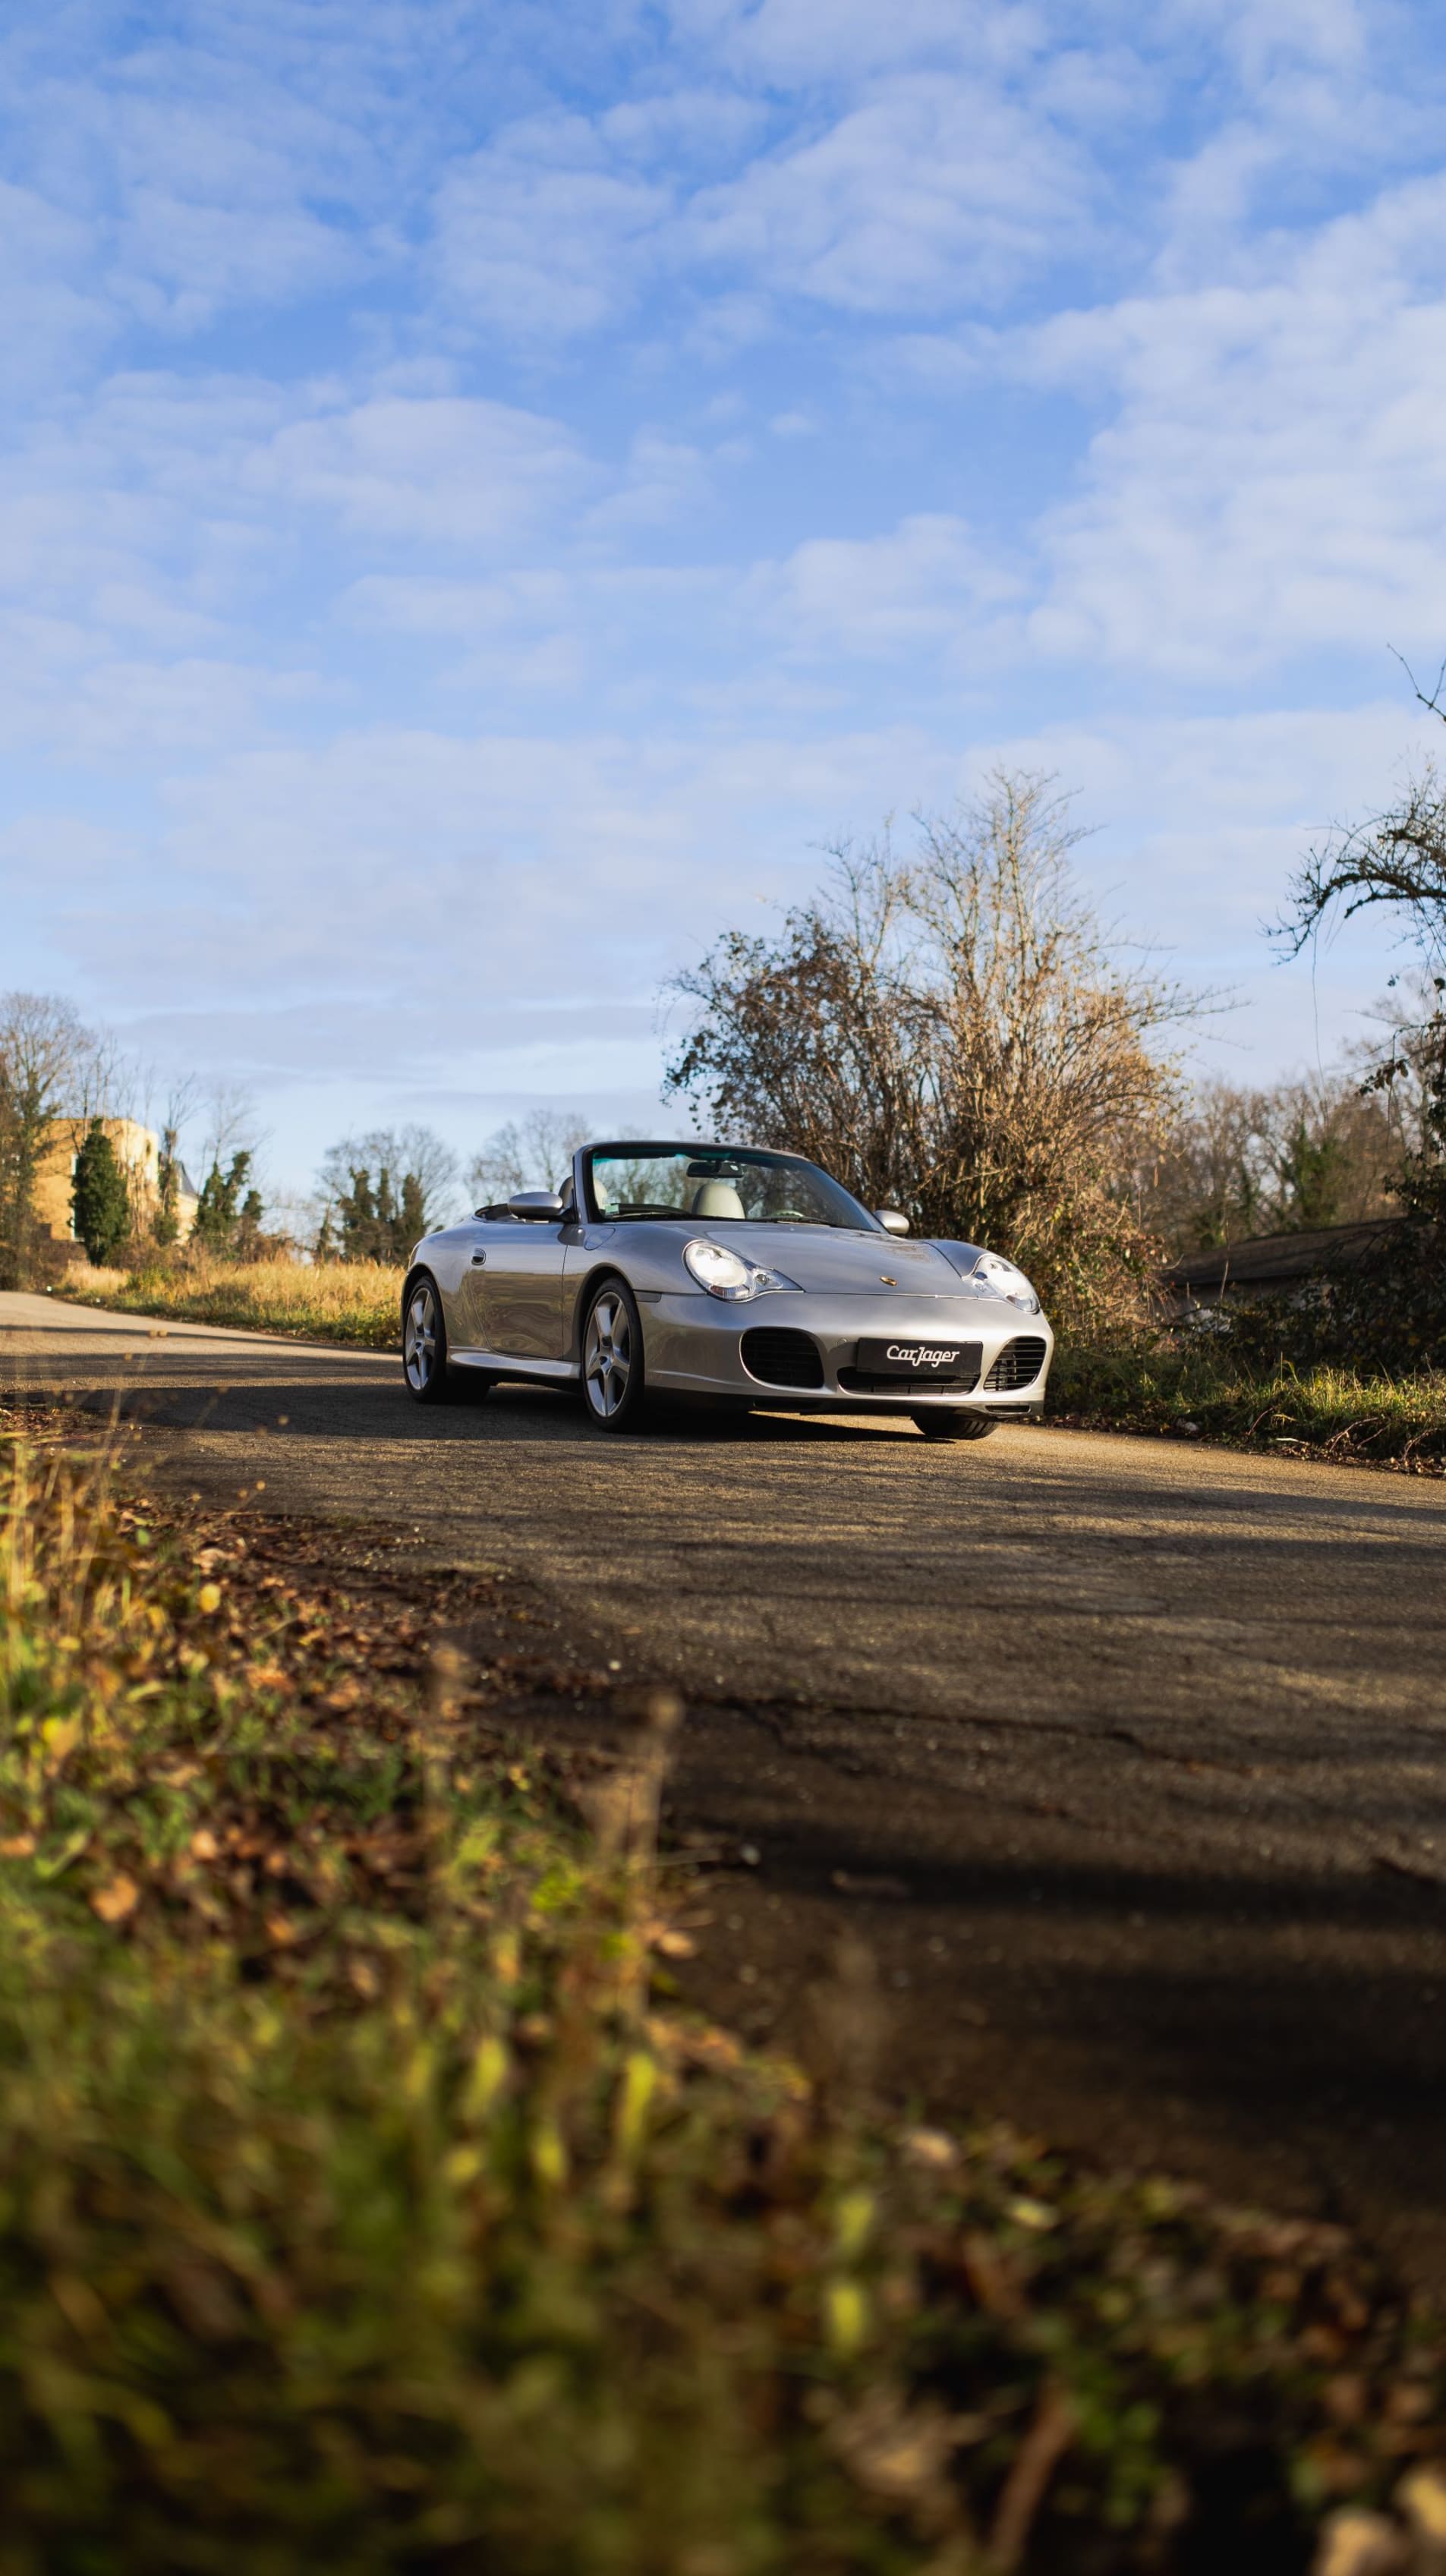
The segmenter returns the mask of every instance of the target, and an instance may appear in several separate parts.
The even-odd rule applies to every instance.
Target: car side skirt
[[[577,1383],[580,1379],[580,1365],[577,1361],[540,1358],[517,1358],[477,1348],[452,1349],[448,1351],[448,1365],[485,1371],[500,1377],[538,1380],[557,1383]]]

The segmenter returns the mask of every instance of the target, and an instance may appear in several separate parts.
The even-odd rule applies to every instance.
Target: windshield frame
[[[574,1161],[578,1198],[589,1222],[602,1224],[676,1224],[698,1230],[708,1222],[682,1209],[623,1216],[601,1209],[593,1179],[593,1158],[647,1157],[740,1159],[776,1167],[791,1167],[817,1175],[857,1213],[857,1226],[802,1219],[732,1218],[719,1220],[724,1239],[740,1222],[781,1228],[789,1224],[808,1225],[816,1232],[843,1231],[877,1235],[887,1233],[874,1215],[830,1173],[809,1158],[772,1149],[674,1138],[665,1140],[608,1140],[580,1148]]]

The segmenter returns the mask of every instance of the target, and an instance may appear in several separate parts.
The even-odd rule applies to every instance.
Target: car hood
[[[943,1254],[926,1242],[822,1228],[734,1222],[711,1229],[701,1223],[694,1230],[694,1239],[702,1237],[739,1252],[763,1266],[777,1268],[804,1289],[829,1294],[865,1293],[877,1296],[882,1285],[891,1284],[910,1296],[970,1297],[974,1295]]]

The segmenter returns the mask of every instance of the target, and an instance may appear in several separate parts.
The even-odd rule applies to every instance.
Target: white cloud
[[[496,402],[456,397],[424,399],[383,396],[313,420],[293,422],[248,460],[244,481],[251,491],[334,510],[347,528],[386,538],[468,546],[517,540],[564,504],[586,495],[597,479],[572,434],[555,421]]]
[[[973,79],[910,75],[876,83],[868,97],[823,131],[752,162],[737,179],[697,193],[688,227],[700,257],[744,269],[775,292],[800,294],[859,313],[958,311],[992,303],[1043,263],[1078,254],[1095,221],[1090,173],[1076,142],[997,86]]]
[[[795,658],[826,662],[836,657],[888,658],[922,649],[945,652],[951,660],[983,647],[996,632],[1000,612],[1020,598],[1019,574],[989,556],[965,522],[948,514],[917,514],[884,535],[866,540],[814,539],[803,543],[780,563],[757,566],[745,585],[744,604]]]
[[[38,389],[69,378],[77,363],[95,355],[113,334],[115,320],[93,278],[94,231],[86,221],[33,191],[0,180],[0,333],[3,337],[8,397],[13,404]]]
[[[670,189],[620,164],[593,124],[577,115],[534,117],[507,129],[491,146],[449,169],[437,190],[435,259],[447,304],[473,326],[494,326],[526,340],[593,330],[631,304],[645,260],[656,257],[659,237],[673,205]]]
[[[886,9],[871,0],[836,0],[824,11],[812,0],[669,0],[673,23],[736,73],[787,87],[859,82],[907,68],[977,66],[1014,69],[1036,58],[1058,31],[1061,13],[1030,0],[896,0]]]
[[[12,162],[55,208],[85,221],[92,287],[119,323],[135,317],[167,333],[195,331],[235,307],[291,303],[371,274],[391,257],[395,193],[387,190],[373,126],[386,101],[387,45],[372,41],[388,12],[370,10],[371,38],[321,2],[299,42],[296,12],[275,12],[268,28],[254,9],[176,8],[147,30],[120,26],[109,8],[81,6],[31,13],[21,2],[0,42],[0,99],[10,119]]]
[[[1040,650],[1067,659],[1099,655],[1201,677],[1263,672],[1280,657],[1334,648],[1429,647],[1442,632],[1441,581],[1446,529],[1446,261],[1441,252],[1446,180],[1416,181],[1299,243],[1273,242],[1254,258],[1252,280],[1145,297],[1054,321],[1025,339],[1022,363],[1041,379],[1112,394],[1115,410],[1090,446],[1080,497],[1046,514],[1040,533],[1054,572],[1032,632]]]
[[[153,899],[143,915],[123,895],[76,910],[62,925],[72,976],[88,989],[98,978],[152,1012],[182,992],[193,1010],[216,1006],[271,1025],[276,1013],[310,1002],[347,1007],[352,1070],[374,1067],[380,1027],[400,1077],[410,1051],[433,1054],[475,1044],[498,995],[507,1010],[531,997],[553,1008],[567,995],[643,1001],[677,958],[691,954],[747,901],[804,886],[813,876],[818,828],[872,818],[902,795],[948,791],[959,765],[916,729],[845,733],[804,743],[736,733],[716,741],[657,735],[642,749],[628,734],[450,736],[376,726],[323,744],[260,747],[172,775],[146,863]]]

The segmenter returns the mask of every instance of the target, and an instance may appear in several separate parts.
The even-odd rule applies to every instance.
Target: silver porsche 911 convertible
[[[650,1391],[800,1411],[905,1412],[931,1438],[982,1439],[999,1419],[1039,1414],[1054,1340],[1029,1281],[1009,1260],[964,1242],[907,1241],[907,1219],[888,1209],[870,1212],[816,1164],[786,1153],[716,1144],[613,1142],[582,1147],[562,1193],[526,1191],[422,1239],[412,1256],[402,1298],[403,1362],[409,1392],[422,1404],[505,1379],[580,1386],[588,1419],[600,1432],[632,1429]]]

